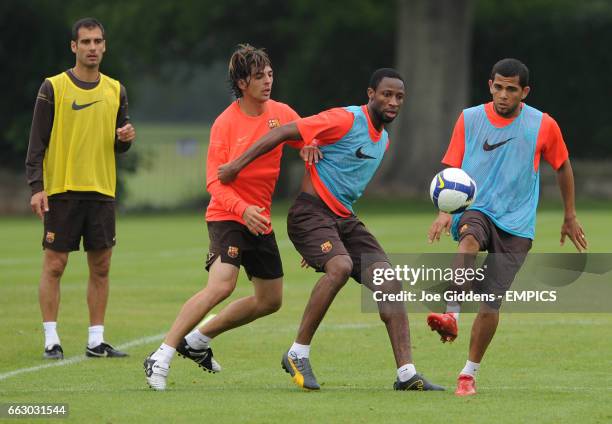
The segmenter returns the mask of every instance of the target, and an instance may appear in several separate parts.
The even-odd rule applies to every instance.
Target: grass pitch
[[[387,335],[377,315],[360,311],[360,288],[350,281],[337,298],[315,338],[310,359],[323,390],[312,394],[298,390],[279,366],[281,355],[293,341],[302,312],[317,275],[311,270],[300,270],[298,257],[285,233],[286,204],[277,204],[273,219],[285,266],[284,304],[280,312],[223,335],[214,341],[215,354],[224,369],[219,375],[206,374],[190,362],[177,357],[173,362],[167,392],[154,392],[146,387],[142,367],[143,358],[158,346],[183,302],[205,283],[204,260],[208,242],[202,211],[184,215],[118,217],[118,244],[114,252],[105,338],[113,344],[126,347],[131,356],[126,359],[84,359],[88,323],[85,296],[87,273],[84,253],[73,253],[62,281],[62,298],[58,328],[67,360],[63,365],[39,368],[50,364],[41,359],[43,338],[37,299],[37,286],[40,273],[42,225],[34,218],[1,218],[0,229],[4,242],[0,247],[0,403],[68,403],[70,422],[133,423],[165,422],[256,423],[327,422],[337,423],[520,422],[612,422],[612,339],[612,314],[503,314],[498,333],[484,361],[478,380],[479,395],[463,400],[452,395],[457,374],[465,362],[472,315],[461,315],[459,339],[452,345],[442,345],[426,326],[424,314],[410,314],[414,356],[417,369],[433,381],[450,389],[444,393],[394,392],[395,367]],[[433,216],[430,208],[413,207],[405,203],[363,202],[357,213],[390,253],[454,251],[454,244],[447,239],[433,246],[426,244],[426,232]],[[592,252],[609,252],[612,233],[609,225],[610,205],[593,205],[589,209],[579,208],[579,217],[588,236]],[[573,246],[558,247],[561,209],[544,209],[538,216],[538,233],[533,252],[573,252]],[[252,293],[250,284],[242,273],[234,298]]]

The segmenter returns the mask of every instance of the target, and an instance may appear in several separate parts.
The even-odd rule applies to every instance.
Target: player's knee
[[[231,284],[228,282],[227,284],[219,285],[212,289],[208,287],[205,289],[208,293],[214,300],[217,303],[222,301],[228,298],[233,292],[235,288],[235,284]]]
[[[45,261],[45,269],[47,273],[51,278],[58,279],[62,276],[64,271],[67,264],[67,258],[59,257],[53,257],[55,258],[50,258]]]
[[[265,301],[260,303],[260,309],[263,315],[271,314],[277,312],[281,308],[282,304],[282,294],[277,295],[268,297]]]
[[[390,324],[394,319],[403,319],[406,315],[405,306],[403,302],[395,301],[386,301],[388,302],[379,303],[379,316],[382,322],[386,324]]]
[[[391,319],[391,313],[388,311],[382,311],[382,309],[379,313],[379,316],[382,322],[386,324],[390,323]]]
[[[91,276],[93,277],[92,280],[97,281],[104,281],[108,280],[110,269],[110,264],[106,265],[101,265],[94,267],[91,268],[90,271]]]
[[[89,263],[89,271],[92,279],[100,281],[107,280],[110,272],[110,256],[103,256],[105,257],[90,258]]]
[[[276,312],[281,309],[282,303],[282,293],[278,293],[276,296],[272,297],[271,301],[269,303],[270,310],[269,312],[271,313]]]
[[[469,234],[460,241],[459,246],[459,253],[477,253],[480,249],[480,244],[473,235]]]
[[[498,302],[493,302],[489,304],[484,302],[480,304],[478,315],[479,318],[489,321],[494,321],[499,320],[499,310],[501,306],[501,301],[496,301]]]
[[[333,285],[341,287],[346,283],[352,272],[353,267],[353,263],[349,256],[335,256],[326,266],[326,274]]]

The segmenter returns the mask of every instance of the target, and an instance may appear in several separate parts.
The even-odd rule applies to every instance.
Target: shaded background
[[[131,115],[139,133],[136,146],[119,161],[120,190],[117,196],[124,210],[202,208],[206,201],[204,169],[209,125],[232,99],[226,80],[227,61],[236,44],[246,42],[267,48],[275,71],[274,98],[289,104],[303,116],[334,106],[364,103],[367,83],[371,72],[378,67],[396,66],[406,79],[408,97],[402,113],[391,128],[393,142],[381,171],[369,189],[369,197],[402,196],[426,200],[430,179],[437,171],[455,121],[462,108],[490,100],[487,84],[491,65],[503,57],[518,57],[530,67],[532,90],[526,102],[552,115],[561,126],[575,168],[578,198],[612,198],[612,186],[600,183],[612,175],[612,122],[606,101],[612,85],[612,66],[608,46],[612,45],[612,1],[517,0],[500,3],[481,0],[404,0],[383,2],[372,0],[340,0],[333,2],[318,0],[191,1],[152,3],[148,1],[106,1],[95,4],[80,0],[68,0],[61,2],[7,0],[0,5],[0,82],[4,96],[0,109],[0,213],[28,213],[29,193],[23,170],[34,101],[42,80],[74,65],[74,57],[69,48],[71,24],[80,17],[95,16],[106,26],[107,50],[101,71],[121,80],[128,90]],[[295,194],[302,171],[296,152],[287,152],[276,195],[284,198]],[[543,165],[543,196],[558,196],[551,170]]]

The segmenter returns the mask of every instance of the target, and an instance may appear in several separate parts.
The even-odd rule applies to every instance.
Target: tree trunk
[[[448,145],[454,124],[460,112],[467,105],[468,93],[472,14],[470,0],[398,0],[398,23],[396,49],[397,68],[405,80],[406,98],[401,112],[391,129],[391,145],[380,176],[375,185],[377,191],[420,196],[428,192],[431,179],[442,166],[440,162]]]

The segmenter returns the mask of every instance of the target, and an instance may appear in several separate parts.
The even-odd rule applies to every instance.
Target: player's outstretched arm
[[[438,217],[434,221],[431,226],[428,232],[428,242],[431,243],[435,240],[439,241],[443,230],[447,236],[450,235],[450,228],[452,220],[452,216],[450,214],[440,211]]]
[[[223,165],[218,168],[218,178],[224,185],[234,180],[240,171],[251,162],[260,156],[272,150],[282,143],[288,140],[301,140],[301,136],[295,123],[290,123],[274,129],[266,134],[245,151],[242,155],[231,162]]]
[[[576,217],[575,204],[575,197],[573,172],[569,158],[557,169],[557,181],[560,188],[564,206],[564,221],[561,228],[561,237],[560,242],[562,246],[568,236],[579,252],[587,249],[588,245],[584,231]]]

